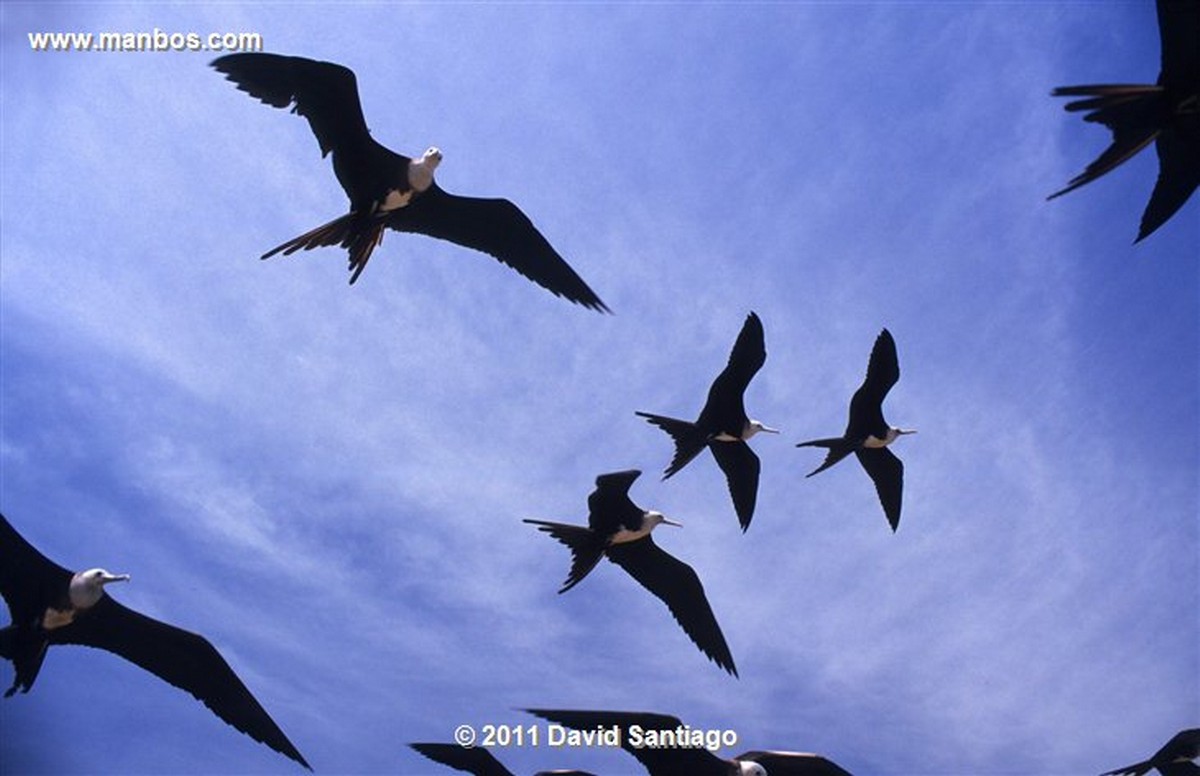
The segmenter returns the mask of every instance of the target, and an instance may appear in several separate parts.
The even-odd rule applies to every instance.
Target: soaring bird
[[[707,446],[725,475],[736,513],[743,531],[748,529],[755,509],[760,469],[760,460],[746,442],[759,432],[778,433],[777,430],[747,416],[743,397],[750,381],[764,364],[766,357],[763,326],[758,316],[752,311],[746,319],[732,349],[727,365],[712,383],[704,406],[695,422],[638,411],[634,413],[669,433],[675,444],[675,455],[664,473],[664,480],[681,470]]]
[[[530,713],[555,723],[579,730],[617,727],[620,731],[621,747],[636,758],[652,776],[851,776],[848,772],[827,758],[816,754],[784,751],[751,751],[743,753],[730,760],[718,757],[703,744],[694,743],[695,734],[709,732],[692,730],[676,716],[644,712],[525,709]]]
[[[559,593],[564,593],[580,582],[604,556],[621,567],[643,586],[667,605],[677,622],[696,645],[708,658],[732,675],[737,676],[736,666],[698,577],[692,568],[658,547],[650,533],[659,524],[680,526],[658,512],[641,509],[630,500],[627,491],[640,474],[638,469],[598,475],[595,489],[588,497],[589,514],[587,527],[529,519],[524,520],[568,547],[573,557],[570,571]]]
[[[886,516],[893,531],[897,530],[901,510],[904,466],[902,462],[886,447],[900,436],[916,432],[889,426],[883,418],[882,404],[888,392],[900,377],[895,341],[886,327],[877,338],[870,356],[866,377],[851,399],[848,424],[842,437],[811,440],[796,445],[821,447],[829,450],[824,462],[806,477],[812,476],[832,466],[853,452],[873,481]]]
[[[1159,161],[1159,173],[1155,187],[1143,214],[1136,243],[1148,236],[1178,211],[1200,184],[1200,4],[1192,0],[1157,0],[1157,12],[1161,44],[1161,67],[1157,82],[1153,85],[1111,84],[1060,87],[1051,92],[1053,96],[1084,97],[1064,105],[1069,112],[1088,111],[1084,120],[1106,125],[1113,134],[1112,144],[1064,188],[1048,197],[1053,199],[1100,177],[1133,156],[1154,140]]]
[[[349,250],[350,284],[356,281],[387,228],[427,235],[490,254],[548,290],[591,309],[608,312],[608,308],[564,260],[518,207],[506,199],[481,199],[452,195],[439,187],[433,176],[443,157],[439,149],[430,147],[418,160],[390,151],[371,137],[364,118],[354,73],[342,65],[303,58],[261,53],[235,53],[218,58],[210,64],[245,92],[271,106],[288,108],[307,119],[324,156],[331,154],[334,172],[350,201],[350,212],[289,241],[264,254],[262,258],[336,244]]]
[[[452,768],[478,776],[515,776],[485,748],[473,746],[467,747],[457,744],[435,743],[412,743],[408,745],[429,759]],[[577,770],[538,771],[534,776],[595,776],[588,772]]]
[[[147,617],[116,602],[103,590],[106,585],[131,578],[96,568],[74,573],[52,562],[31,545],[0,514],[0,592],[8,606],[13,623],[0,630],[0,656],[13,662],[16,676],[4,697],[31,690],[50,644],[77,644],[110,651],[193,695],[229,725],[306,767],[312,769],[209,641],[203,637]]]
[[[1150,758],[1144,761],[1106,772],[1100,776],[1141,776],[1156,768],[1162,776],[1200,776],[1200,766],[1196,765],[1193,761],[1200,757],[1200,728],[1183,730],[1174,736]]]

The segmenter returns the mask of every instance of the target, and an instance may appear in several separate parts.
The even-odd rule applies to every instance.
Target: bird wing
[[[709,435],[695,423],[675,418],[635,410],[637,416],[645,418],[649,423],[658,427],[668,433],[675,445],[675,451],[671,461],[664,471],[663,480],[668,479],[693,460],[704,449]]]
[[[729,491],[743,532],[748,529],[755,509],[760,471],[760,460],[745,441],[730,442],[712,441],[708,445],[715,459],[725,475]]]
[[[856,391],[851,400],[847,430],[844,436],[849,439],[860,440],[887,427],[882,415],[882,404],[887,394],[900,377],[896,345],[890,333],[885,327],[877,337],[870,356],[866,376],[863,383]]]
[[[630,732],[635,726],[642,731],[668,731],[684,727],[684,723],[675,716],[642,712],[537,709],[524,709],[529,713],[555,723],[578,730],[589,731],[602,727],[607,728],[618,727],[621,732],[621,747],[641,762],[651,776],[728,776],[729,764],[706,749],[665,747],[659,748],[647,746],[637,747],[630,744]]]
[[[293,111],[307,119],[325,157],[331,152],[371,142],[360,102],[355,75],[349,68],[333,63],[297,57],[263,53],[240,53],[222,56],[210,64],[241,90],[273,107],[284,108],[294,104]]]
[[[407,206],[394,211],[389,215],[388,225],[398,231],[423,234],[487,253],[558,296],[598,311],[609,312],[608,308],[551,245],[521,210],[509,200],[464,197],[447,193],[435,183]]]
[[[1176,0],[1157,0],[1157,13],[1161,45],[1161,66],[1159,82],[1169,89],[1189,90],[1195,91],[1200,80],[1200,28],[1200,3]]]
[[[1136,243],[1148,236],[1178,211],[1200,185],[1200,113],[1180,117],[1157,136],[1156,149],[1159,161],[1159,172],[1154,189],[1143,214]]]
[[[487,749],[476,747],[466,747],[456,744],[430,743],[410,743],[409,746],[429,759],[452,768],[479,776],[514,776],[514,774],[498,761]]]
[[[612,545],[607,550],[609,559],[621,567],[645,588],[665,603],[680,626],[702,652],[720,667],[737,677],[737,671],[731,653],[706,597],[702,584],[692,568],[658,547],[650,535],[632,542]]]
[[[750,382],[764,364],[766,357],[763,326],[757,314],[752,311],[747,317],[731,351],[727,364],[711,385],[705,406],[696,423],[706,431],[715,433],[723,431],[738,436],[742,434],[747,417],[744,407],[744,394]]]
[[[751,751],[737,756],[734,760],[757,762],[765,768],[769,776],[852,776],[849,772],[823,756],[810,753],[779,751]]]
[[[7,604],[13,621],[26,625],[42,615],[46,601],[54,597],[55,591],[66,590],[73,573],[50,560],[20,535],[4,516],[0,513],[0,592]]]
[[[628,492],[632,484],[641,474],[640,470],[627,470],[600,475],[596,479],[596,488],[588,497],[589,516],[587,526],[599,536],[608,537],[623,528],[633,531],[640,529],[645,511],[636,506],[628,496]]]
[[[901,512],[904,468],[902,461],[886,448],[864,448],[855,451],[861,464],[874,483],[879,499],[892,530],[897,530]]]
[[[131,610],[105,594],[96,605],[67,626],[51,631],[51,643],[84,645],[113,652],[175,686],[189,692],[228,724],[311,770],[310,766],[209,641],[201,636],[161,622]]]

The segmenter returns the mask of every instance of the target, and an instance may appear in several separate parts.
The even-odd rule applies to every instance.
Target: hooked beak
[[[668,518],[664,517],[661,522],[663,524],[678,527],[683,527],[682,523],[668,519]]]
[[[101,585],[113,582],[129,581],[132,577],[128,574],[114,574],[106,573],[101,580]]]
[[[777,429],[763,425],[760,431],[767,433],[772,433],[777,434],[781,432]]]
[[[904,435],[913,434],[917,433],[917,430],[913,429],[910,430],[898,429],[897,432],[898,435]]]

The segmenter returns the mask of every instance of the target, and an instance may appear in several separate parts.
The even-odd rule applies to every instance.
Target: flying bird
[[[97,568],[74,573],[52,562],[31,545],[0,514],[0,592],[8,606],[13,623],[0,630],[0,656],[14,663],[16,678],[4,697],[31,690],[50,645],[75,644],[111,651],[173,685],[192,694],[228,724],[311,770],[310,766],[211,644],[204,637],[147,617],[116,602],[104,589],[106,585],[130,579],[129,575],[116,574]]]
[[[555,250],[520,209],[507,199],[484,199],[458,196],[442,190],[433,177],[444,155],[436,148],[429,148],[418,160],[390,151],[371,137],[363,115],[354,72],[342,65],[303,58],[261,53],[239,53],[220,57],[210,64],[241,89],[272,107],[287,108],[307,119],[324,156],[331,154],[334,173],[351,201],[348,213],[276,247],[260,258],[335,245],[348,249],[351,285],[358,279],[375,247],[381,243],[385,229],[422,234],[489,254],[555,294],[594,310],[608,312],[608,308]]]
[[[435,743],[412,743],[408,745],[429,759],[452,768],[478,776],[515,776],[485,748],[477,747],[467,747],[457,744]],[[595,776],[590,773],[578,770],[538,771],[534,776]]]
[[[877,338],[870,356],[866,377],[851,399],[848,424],[842,437],[811,440],[799,443],[797,447],[814,446],[829,449],[824,462],[806,477],[812,476],[832,466],[853,452],[873,481],[886,516],[893,531],[897,530],[901,511],[904,466],[902,462],[886,447],[900,436],[917,432],[889,426],[883,418],[882,404],[888,392],[899,379],[900,374],[895,343],[889,331],[885,327]]]
[[[588,497],[588,527],[528,519],[524,520],[568,547],[573,557],[570,571],[559,593],[564,593],[580,582],[604,556],[621,567],[645,588],[665,603],[682,629],[708,658],[732,675],[737,676],[736,666],[698,577],[692,568],[658,547],[650,533],[659,524],[680,526],[657,511],[642,510],[629,499],[628,490],[640,474],[638,469],[598,475],[595,489]]]
[[[758,316],[752,311],[746,319],[731,352],[727,365],[712,383],[704,406],[695,422],[639,411],[634,413],[669,433],[675,444],[675,455],[664,473],[664,480],[671,477],[689,463],[707,446],[725,475],[730,494],[743,532],[748,529],[755,509],[761,461],[746,442],[759,432],[778,433],[777,430],[747,416],[743,397],[750,381],[764,364],[766,357],[763,327]]]
[[[1159,176],[1143,215],[1135,244],[1152,233],[1182,207],[1200,183],[1200,4],[1191,0],[1157,0],[1157,12],[1161,45],[1161,67],[1157,82],[1153,85],[1107,84],[1060,87],[1051,92],[1053,96],[1084,97],[1066,104],[1065,109],[1072,112],[1088,111],[1083,120],[1106,125],[1114,137],[1110,146],[1063,189],[1051,195],[1052,199],[1097,179],[1135,155],[1153,141],[1159,158]]]
[[[1196,765],[1193,761],[1200,757],[1200,728],[1183,730],[1174,736],[1148,760],[1106,772],[1100,776],[1141,776],[1156,768],[1162,776],[1200,776],[1200,766]]]
[[[652,776],[851,776],[848,772],[827,758],[816,754],[784,751],[747,751],[730,760],[719,757],[702,744],[697,745],[693,740],[694,734],[707,732],[692,730],[676,716],[644,712],[534,709],[525,709],[529,713],[555,723],[581,731],[616,727],[620,730],[621,747],[636,758]]]

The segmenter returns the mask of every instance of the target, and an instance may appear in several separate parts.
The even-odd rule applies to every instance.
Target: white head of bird
[[[874,436],[868,436],[862,446],[869,448],[880,448],[888,446],[900,436],[910,434],[916,433],[916,429],[910,430],[889,427],[887,432],[885,438],[881,440]]]
[[[420,158],[412,162],[409,167],[408,174],[409,182],[413,189],[419,192],[423,192],[429,188],[433,181],[434,172],[444,157],[442,153],[437,147],[429,147]]]
[[[749,419],[742,439],[747,440],[752,437],[757,433],[761,432],[778,434],[779,430],[765,425],[761,421],[754,419]]]
[[[752,761],[738,761],[738,772],[739,776],[768,776],[768,772],[760,763]]]
[[[654,528],[660,524],[682,527],[681,523],[668,519],[660,512],[649,510],[644,513],[641,525],[635,532],[623,527],[609,538],[610,545],[635,541],[649,535]]]
[[[96,604],[103,595],[103,588],[107,583],[130,580],[130,574],[113,574],[104,569],[96,568],[74,574],[72,578],[69,587],[70,602],[75,609],[87,609]]]

